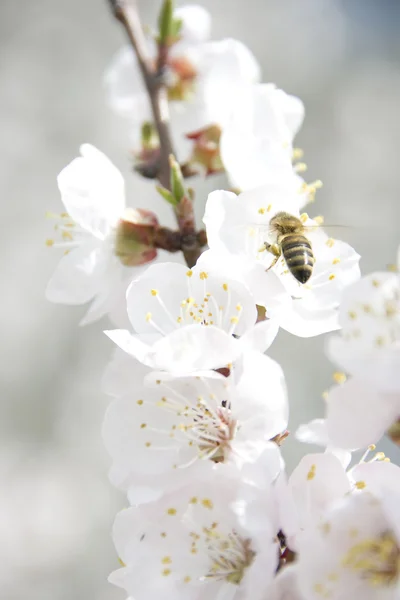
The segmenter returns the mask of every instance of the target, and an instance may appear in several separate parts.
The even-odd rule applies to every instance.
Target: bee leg
[[[266,250],[272,254],[273,254],[275,258],[274,259],[271,264],[266,270],[267,271],[274,267],[278,261],[281,255],[281,247],[276,244],[271,244],[265,243],[265,250]]]

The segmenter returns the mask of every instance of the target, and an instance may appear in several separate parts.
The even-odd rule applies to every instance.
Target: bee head
[[[276,234],[278,238],[283,235],[294,233],[303,233],[304,227],[300,219],[288,213],[284,212],[279,212],[271,219],[270,224],[271,230]]]

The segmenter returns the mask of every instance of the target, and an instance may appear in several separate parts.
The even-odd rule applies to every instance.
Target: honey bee
[[[276,242],[272,244],[265,242],[265,249],[273,254],[275,258],[270,266],[267,270],[271,269],[277,262],[282,254],[288,269],[295,279],[302,284],[305,284],[311,277],[315,260],[311,244],[305,235],[306,229],[301,220],[297,217],[285,212],[279,212],[270,220],[270,233],[275,236]]]

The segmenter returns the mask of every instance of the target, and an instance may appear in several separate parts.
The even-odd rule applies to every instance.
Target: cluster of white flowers
[[[81,147],[81,155],[62,171],[57,180],[65,208],[56,225],[65,253],[47,289],[47,297],[54,302],[81,304],[93,301],[82,323],[88,323],[108,314],[120,328],[104,332],[118,346],[104,376],[103,389],[113,398],[105,416],[103,436],[112,459],[111,482],[126,493],[130,506],[116,517],[113,536],[121,566],[109,578],[134,600],[183,599],[254,600],[346,600],[358,596],[365,600],[400,599],[400,470],[374,446],[400,416],[400,280],[396,273],[376,273],[360,279],[359,256],[348,244],[328,237],[319,223],[300,210],[313,200],[321,182],[307,183],[300,177],[303,167],[292,141],[304,119],[303,102],[270,84],[261,84],[258,64],[248,49],[236,40],[209,41],[210,17],[202,7],[188,6],[175,11],[181,31],[168,56],[166,77],[171,111],[171,129],[181,160],[204,167],[208,174],[224,167],[230,181],[240,192],[216,190],[207,197],[204,218],[208,247],[191,269],[178,263],[154,261],[157,251],[153,238],[158,223],[155,215],[143,209],[126,208],[123,177],[103,154],[88,144]],[[341,330],[328,340],[327,352],[332,361],[352,376],[328,392],[326,419],[317,419],[297,430],[299,440],[323,445],[324,452],[305,455],[289,477],[280,451],[288,432],[289,402],[281,366],[264,354],[272,344],[280,327],[301,338]],[[110,105],[130,120],[132,139],[140,140],[143,122],[151,121],[150,107],[133,50],[123,48],[105,75]],[[353,450],[363,450],[362,458],[351,466]],[[156,48],[149,39],[149,52],[156,56]]]

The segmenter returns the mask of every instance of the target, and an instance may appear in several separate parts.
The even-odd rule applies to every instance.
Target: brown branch
[[[138,62],[151,104],[154,122],[158,134],[160,147],[160,159],[157,178],[162,186],[171,191],[169,155],[174,154],[169,127],[169,111],[167,90],[162,80],[162,73],[157,72],[152,60],[148,53],[146,40],[140,19],[136,0],[109,0],[115,17],[124,27],[137,58]],[[193,231],[185,231],[182,237],[182,251],[189,267],[193,267],[201,253],[194,225],[194,214],[193,216]],[[165,62],[165,57],[160,57],[159,62]],[[190,239],[190,243],[185,244],[185,239]],[[178,216],[175,212],[177,219],[179,225]]]

